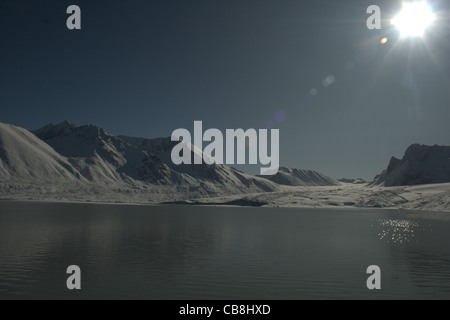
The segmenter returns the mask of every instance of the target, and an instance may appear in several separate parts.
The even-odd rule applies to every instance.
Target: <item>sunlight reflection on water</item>
[[[382,229],[379,234],[380,240],[384,240],[390,243],[397,243],[402,244],[406,242],[409,242],[414,239],[415,236],[414,231],[420,226],[417,222],[409,220],[403,219],[379,219],[380,226],[384,229]]]

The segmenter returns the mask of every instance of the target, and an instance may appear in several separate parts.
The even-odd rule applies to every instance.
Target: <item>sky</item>
[[[412,143],[450,145],[450,31],[449,24],[450,4],[444,0],[428,1],[438,18],[422,38],[403,39],[389,21],[401,9],[402,1],[390,0],[195,0],[63,1],[1,0],[0,5],[0,122],[11,123],[31,130],[68,120],[78,125],[91,124],[102,127],[112,134],[151,138],[171,135],[176,128],[185,128],[193,132],[193,121],[202,120],[204,129],[275,128],[280,129],[280,164],[288,167],[316,170],[337,178],[372,178],[386,167],[391,156],[401,157],[408,146]],[[381,6],[383,22],[381,30],[368,30],[366,8],[371,5]],[[81,8],[81,30],[68,30],[66,8],[73,3]],[[251,173],[258,173],[260,165],[244,168]],[[386,44],[379,43],[385,36],[388,40]]]

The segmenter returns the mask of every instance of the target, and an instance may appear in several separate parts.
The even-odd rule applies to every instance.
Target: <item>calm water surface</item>
[[[94,299],[335,299],[391,299],[450,299],[450,223],[448,218],[436,219],[417,218],[394,211],[214,207],[168,206],[155,207],[41,203],[0,201],[0,299]],[[79,265],[82,271],[82,291],[69,291],[66,287],[66,270],[69,265]],[[379,265],[382,271],[382,291],[369,291],[366,286],[366,270],[369,265]]]

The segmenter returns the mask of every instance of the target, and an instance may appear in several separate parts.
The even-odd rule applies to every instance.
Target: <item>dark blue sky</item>
[[[203,120],[204,128],[264,128],[269,125],[280,129],[280,163],[292,167],[317,170],[335,177],[356,177],[371,178],[384,168],[392,155],[400,157],[408,145],[415,143],[450,145],[450,65],[449,4],[442,0],[430,1],[439,18],[423,40],[401,40],[389,24],[384,22],[382,31],[371,31],[366,28],[366,8],[372,4],[381,6],[384,19],[388,20],[401,6],[401,1],[355,0],[261,0],[81,1],[49,1],[1,0],[0,5],[0,121],[34,129],[67,119],[77,124],[95,124],[114,134],[148,137],[169,136],[175,128],[192,129],[194,120]],[[80,5],[82,13],[82,31],[69,31],[66,27],[66,8],[72,4]],[[332,75],[335,82],[324,88],[323,79]],[[390,41],[381,46],[380,39],[386,35]],[[317,95],[310,95],[313,88],[318,90]],[[249,171],[257,172],[259,165]]]

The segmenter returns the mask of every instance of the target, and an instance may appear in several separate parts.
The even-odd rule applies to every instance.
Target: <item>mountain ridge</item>
[[[15,188],[18,181],[32,189],[40,188],[36,181],[46,190],[57,190],[59,184],[69,188],[76,185],[81,188],[78,192],[92,188],[100,190],[99,193],[109,190],[136,193],[166,193],[169,199],[180,199],[211,196],[265,192],[272,192],[278,190],[279,186],[269,180],[243,173],[229,167],[217,164],[185,165],[176,165],[172,163],[170,155],[174,145],[179,143],[168,138],[146,139],[111,135],[104,129],[91,125],[77,126],[68,121],[57,124],[50,124],[31,132],[25,129],[8,124],[0,123],[0,181],[7,182]],[[49,189],[43,187],[49,185]]]
[[[269,180],[281,185],[292,186],[336,186],[341,184],[340,182],[323,174],[316,171],[310,170],[305,170],[293,168],[284,167],[280,167],[278,171],[275,175],[269,176],[263,176]]]
[[[270,177],[253,176],[223,165],[174,165],[170,159],[171,148],[178,142],[167,138],[150,139],[111,135],[105,130],[92,125],[78,126],[66,121],[55,125],[48,125],[32,132],[13,125],[0,123],[0,198],[4,199],[98,203],[161,204],[165,203],[192,204],[299,207],[382,207],[442,211],[447,211],[450,197],[450,183],[445,183],[412,187],[384,188],[385,183],[413,183],[445,180],[450,176],[448,147],[412,145],[401,160],[393,158],[386,169],[368,188],[358,180],[347,179],[342,183],[315,171],[281,167],[278,176]]]
[[[370,185],[397,186],[402,186],[450,182],[450,146],[441,146],[437,145],[431,146],[417,144],[413,144],[407,148],[402,159],[391,157],[387,168],[381,173],[374,178]]]

